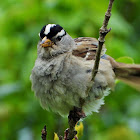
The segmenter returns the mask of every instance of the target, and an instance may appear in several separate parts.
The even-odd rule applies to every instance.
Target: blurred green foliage
[[[36,56],[36,46],[39,39],[38,34],[40,30],[45,24],[52,23],[57,23],[64,27],[69,34],[74,37],[85,36],[89,36],[98,38],[98,31],[102,24],[109,0],[77,0],[73,1],[69,0],[8,0],[4,1],[1,1],[0,8],[0,140],[39,140],[41,136],[41,130],[45,124],[47,125],[48,135],[48,140],[52,140],[55,132],[62,135],[64,130],[68,127],[66,118],[63,118],[56,114],[43,110],[40,106],[38,101],[31,90],[31,84],[29,78]],[[101,108],[100,113],[94,113],[86,118],[84,121],[84,133],[81,140],[140,140],[140,112],[139,108],[140,104],[140,93],[121,82],[116,85],[115,91],[105,99],[106,104]],[[140,9],[140,0],[122,0],[124,1],[115,0],[112,13],[112,16],[108,26],[113,28],[106,38],[107,53],[116,59],[123,56],[128,56],[133,58],[136,63],[140,63],[140,15],[139,17]]]

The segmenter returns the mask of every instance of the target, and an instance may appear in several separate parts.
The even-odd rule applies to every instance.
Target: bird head
[[[39,34],[40,40],[38,46],[38,54],[42,54],[44,56],[49,57],[54,56],[52,57],[57,56],[60,54],[64,54],[63,53],[71,51],[75,47],[75,43],[73,39],[71,37],[60,25],[56,24],[48,24],[44,26],[41,30]]]

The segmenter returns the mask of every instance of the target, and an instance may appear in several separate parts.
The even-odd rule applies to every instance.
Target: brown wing
[[[85,58],[86,60],[90,60],[95,59],[95,57],[98,45],[98,40],[94,38],[88,37],[81,37],[74,39],[76,45],[76,49],[74,49],[72,54],[79,57]],[[103,48],[101,56],[105,54],[106,48],[105,50],[105,46],[103,46]]]

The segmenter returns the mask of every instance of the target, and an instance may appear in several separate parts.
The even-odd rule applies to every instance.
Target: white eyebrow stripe
[[[61,31],[57,33],[55,37],[62,36],[66,35],[65,34],[65,32],[63,28]]]
[[[47,35],[50,31],[51,28],[57,25],[55,24],[48,24],[45,29],[44,34]]]

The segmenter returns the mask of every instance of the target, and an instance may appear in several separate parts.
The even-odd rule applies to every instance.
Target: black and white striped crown
[[[46,35],[47,37],[47,38],[51,39],[52,38],[56,36],[56,37],[60,36],[61,37],[65,35],[66,35],[66,31],[59,25],[57,24],[48,24],[44,26],[41,30],[39,34],[40,38],[43,39]]]

